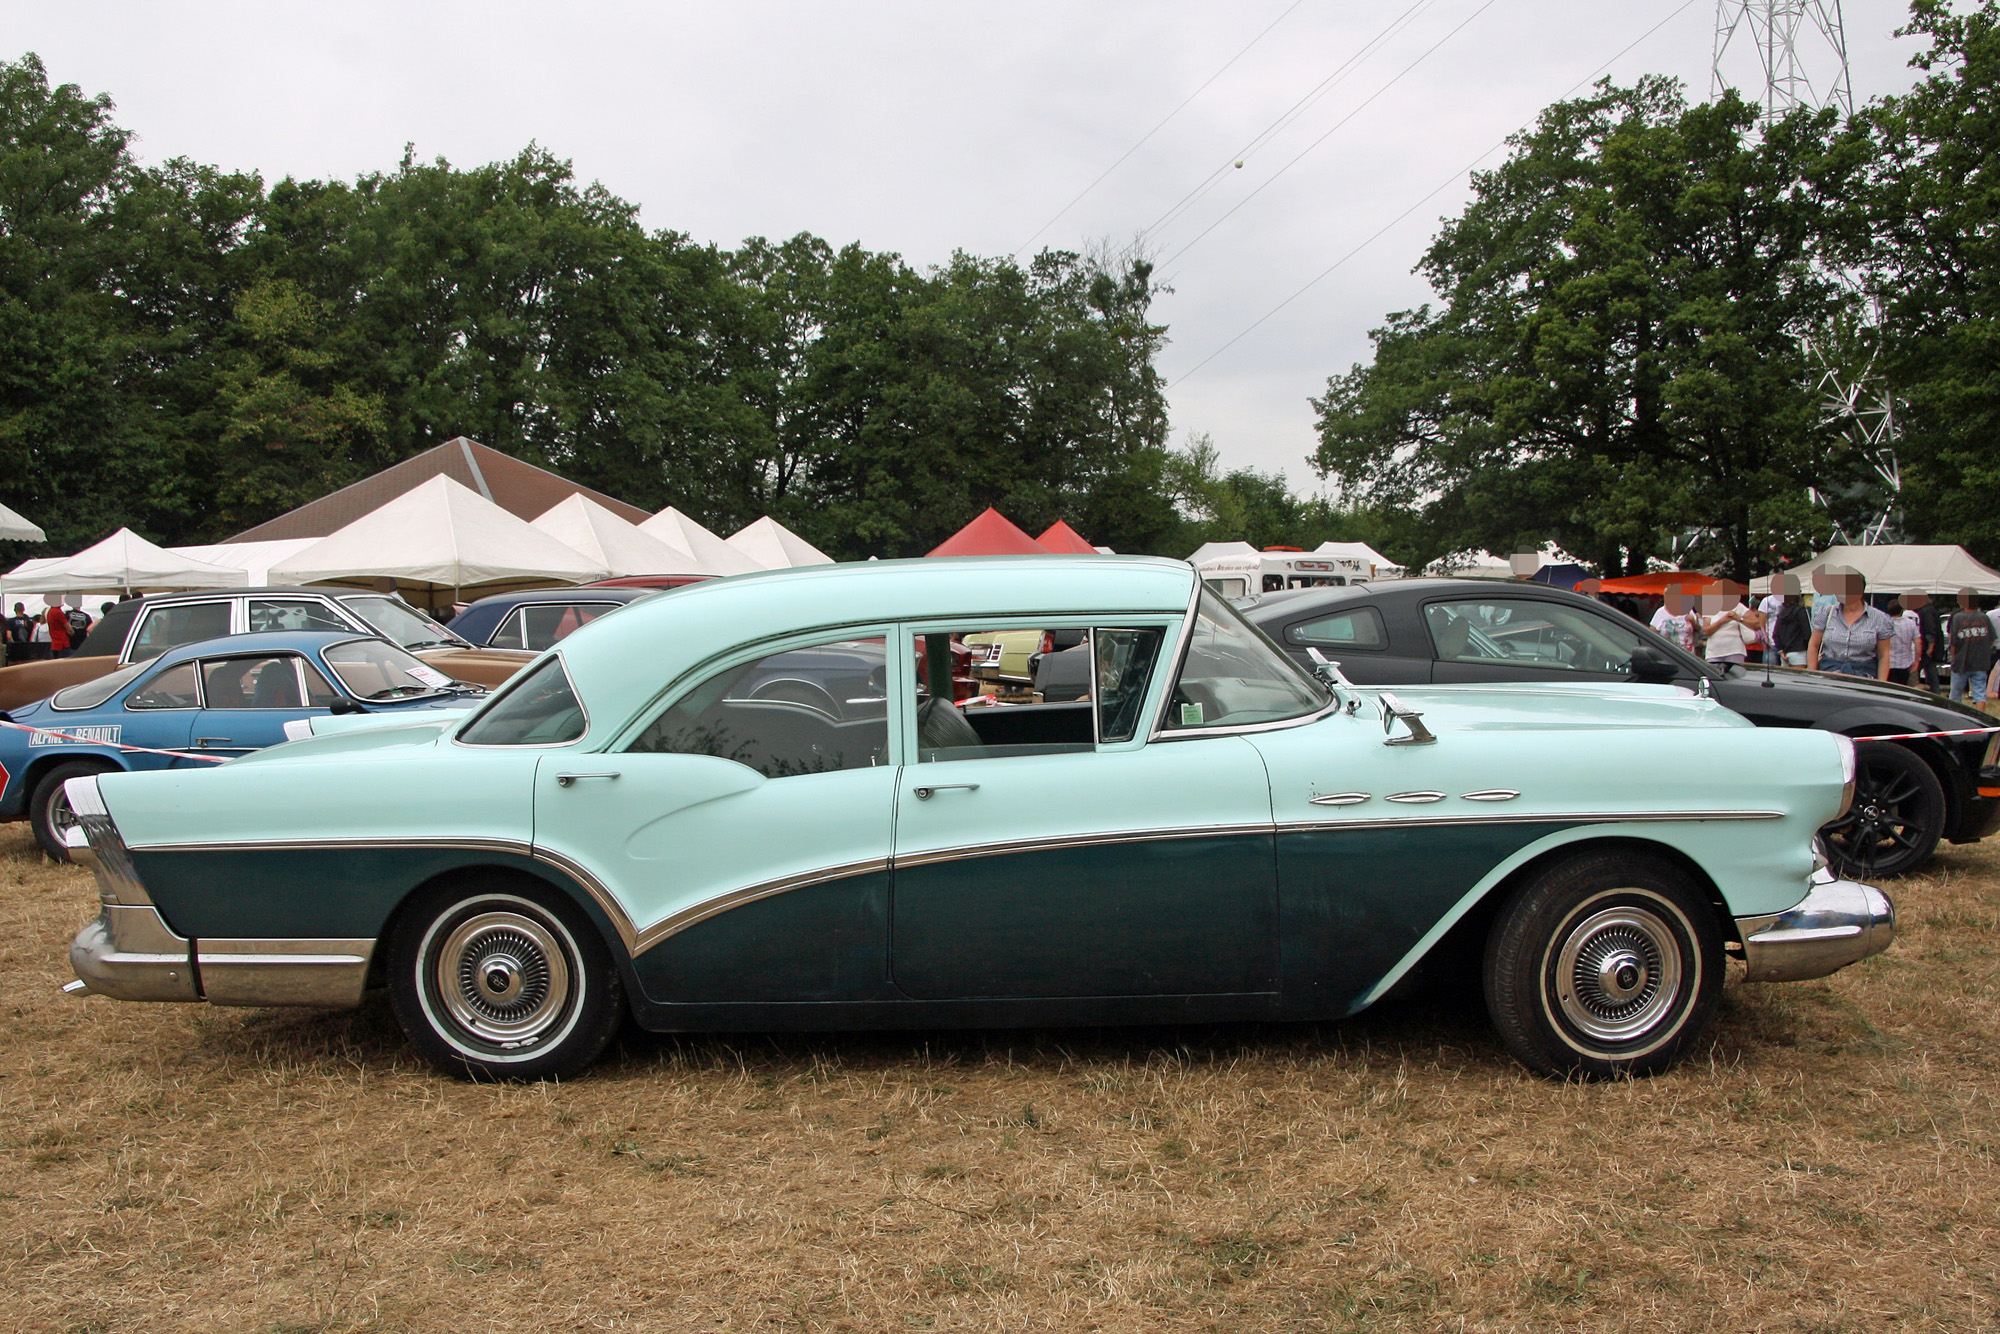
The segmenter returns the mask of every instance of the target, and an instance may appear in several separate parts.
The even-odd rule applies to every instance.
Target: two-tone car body
[[[1857,802],[1824,834],[1834,862],[1849,874],[1873,878],[1903,874],[1920,865],[1940,841],[1976,842],[2000,827],[2000,736],[1988,731],[1993,719],[1919,689],[1792,668],[1705,662],[1603,602],[1526,580],[1406,579],[1346,588],[1279,592],[1239,604],[1247,618],[1304,665],[1315,651],[1337,661],[1352,680],[1367,685],[1659,681],[1700,690],[1762,728],[1815,728],[1856,738],[1899,737],[1861,746]]]
[[[63,794],[67,778],[95,773],[212,765],[218,758],[234,758],[289,740],[288,725],[338,711],[358,715],[467,710],[485,691],[456,683],[412,654],[378,637],[343,629],[244,634],[178,646],[0,716],[0,821],[29,820],[45,852],[60,861],[68,856],[64,835],[74,822]]]
[[[103,912],[74,942],[75,990],[131,999],[350,1006],[382,984],[413,1043],[444,1068],[487,1078],[570,1074],[591,1060],[627,1011],[652,1030],[1059,1024],[1341,1016],[1367,1007],[1449,939],[1480,942],[1489,1009],[1511,1048],[1536,1069],[1594,1076],[1660,1070],[1687,1051],[1713,1015],[1728,953],[1761,980],[1818,976],[1880,950],[1893,929],[1886,898],[1816,867],[1812,834],[1844,804],[1852,744],[1822,732],[1757,730],[1710,700],[1658,685],[1372,692],[1301,671],[1176,561],[1021,557],[838,565],[717,580],[585,625],[466,720],[352,727],[198,773],[110,774],[69,784]],[[929,694],[920,665],[949,663],[953,639],[1030,630],[1077,631],[1091,648],[1089,699],[973,709]],[[778,662],[832,656],[856,665],[825,701],[758,693]]]

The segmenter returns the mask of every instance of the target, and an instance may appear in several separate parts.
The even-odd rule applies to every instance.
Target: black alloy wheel
[[[79,822],[71,809],[63,786],[67,779],[106,772],[110,766],[92,761],[70,761],[55,766],[42,776],[36,785],[30,800],[30,822],[37,841],[47,856],[56,862],[65,863],[71,860],[65,836]]]
[[[1866,880],[1894,877],[1913,871],[1932,854],[1942,834],[1947,806],[1942,783],[1921,756],[1899,744],[1857,739],[1856,798],[1847,814],[1822,829],[1833,867],[1842,875]]]
[[[406,912],[390,946],[389,987],[392,1009],[413,1046],[441,1071],[467,1079],[524,1081],[571,1077],[590,1065],[616,1031],[626,1011],[621,977],[600,934],[578,907],[549,886],[524,878],[496,878],[488,884],[443,884],[422,893]]]
[[[1520,885],[1504,904],[1487,939],[1483,975],[1488,1011],[1496,1030],[1515,1057],[1537,1073],[1568,1079],[1592,1080],[1657,1074],[1674,1066],[1709,1028],[1718,1006],[1725,967],[1720,926],[1715,909],[1684,871],[1660,860],[1625,851],[1585,852],[1549,867]]]

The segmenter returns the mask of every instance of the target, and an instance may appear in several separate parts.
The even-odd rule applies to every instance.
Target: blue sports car
[[[251,633],[186,645],[65,690],[0,717],[0,759],[0,820],[30,819],[43,850],[60,861],[69,859],[63,833],[74,821],[63,793],[65,779],[108,771],[210,766],[218,759],[238,756],[288,740],[287,723],[321,714],[469,708],[485,691],[454,680],[384,639],[340,630]]]

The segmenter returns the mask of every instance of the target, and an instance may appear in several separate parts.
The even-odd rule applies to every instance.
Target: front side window
[[[149,661],[178,646],[231,634],[231,602],[224,600],[153,607],[145,613],[134,639],[130,658],[134,661]]]
[[[489,641],[489,646],[537,651],[545,650],[596,618],[619,607],[619,603],[528,603],[518,607],[506,617]]]
[[[1330,700],[1325,688],[1248,624],[1227,604],[1206,589],[1201,592],[1191,635],[1169,702],[1164,727],[1167,732],[1219,726],[1247,726],[1300,718],[1320,711]]]
[[[323,651],[323,658],[352,697],[365,701],[378,702],[438,693],[451,684],[451,678],[402,649],[377,639],[363,639],[335,645]]]
[[[559,657],[550,657],[513,681],[456,738],[463,744],[497,746],[548,746],[566,744],[582,737],[587,729],[587,717]]]
[[[1629,673],[1632,650],[1640,645],[1639,630],[1570,606],[1528,599],[1487,598],[1429,604],[1425,609],[1425,617],[1439,661],[1527,666],[1559,672]]]
[[[655,719],[627,748],[634,753],[705,755],[735,761],[773,779],[878,766],[888,761],[886,640],[879,636],[844,640],[772,654],[720,670],[687,692]]]
[[[359,627],[316,599],[294,598],[251,598],[245,603],[249,632],[308,630],[355,630]]]
[[[972,628],[927,630],[913,636],[916,661],[914,709],[919,763],[1091,751],[1097,744],[1130,741],[1136,734],[1165,636],[1164,628]],[[932,664],[970,648],[974,684],[969,699],[938,698],[927,688]]]
[[[137,710],[170,709],[191,709],[200,707],[199,687],[195,663],[181,663],[162,672],[136,690],[126,700],[126,707]]]
[[[296,656],[288,654],[235,657],[203,661],[202,668],[204,698],[209,709],[297,709],[304,706],[299,685]]]

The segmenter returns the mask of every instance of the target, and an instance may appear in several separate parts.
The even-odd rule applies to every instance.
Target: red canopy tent
[[[1058,520],[1035,540],[1047,550],[1060,554],[1080,554],[1087,555],[1098,554],[1095,548],[1064,521]]]
[[[993,508],[989,507],[956,533],[926,555],[933,557],[1009,555],[1045,555],[1051,552]]]
[[[1711,585],[1722,581],[1710,576],[1696,572],[1670,572],[1646,574],[1615,579],[1601,580],[1600,592],[1658,596],[1663,596],[1668,586],[1679,585],[1686,594],[1699,594]]]

